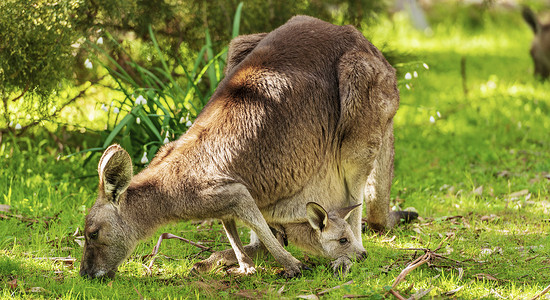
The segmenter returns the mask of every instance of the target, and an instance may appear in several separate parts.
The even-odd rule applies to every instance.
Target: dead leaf
[[[488,216],[486,215],[483,216],[479,219],[483,222],[486,222],[494,219],[498,217],[496,216],[498,215],[492,214]]]
[[[480,186],[474,190],[473,193],[475,195],[481,197],[483,193],[483,186]]]
[[[17,279],[14,279],[10,281],[9,280],[8,284],[11,289],[16,289],[18,287],[18,283]]]
[[[462,279],[464,272],[463,268],[459,267],[461,268],[458,268],[459,274],[457,278],[457,282],[458,282]]]
[[[277,292],[278,295],[282,295],[284,293],[285,285],[283,285]]]
[[[74,240],[74,242],[76,242],[79,246],[83,248],[85,243],[84,236],[78,236],[80,237],[76,237]]]
[[[393,242],[396,238],[395,234],[394,237],[393,235],[392,237],[388,239],[384,239],[380,242],[384,243],[388,243]]]
[[[498,279],[493,276],[489,274],[483,273],[479,273],[474,275],[477,279],[484,279],[492,281],[499,281],[499,279]]]
[[[409,298],[413,299],[419,299],[423,297],[429,293],[430,293],[433,288],[432,286],[431,288],[430,288],[426,290],[421,289],[416,293]]]
[[[529,194],[529,190],[527,189],[523,189],[525,190],[522,190],[512,193],[509,195],[507,196],[511,199],[517,199],[523,196],[525,196]]]
[[[28,292],[35,293],[47,292],[46,291],[44,288],[40,287],[30,287],[32,288],[28,289]]]
[[[482,248],[480,254],[486,256],[490,255],[494,253],[501,254],[503,253],[503,251],[501,247],[496,247],[492,248]]]
[[[9,205],[4,204],[0,204],[0,212],[8,212],[10,210],[11,206]]]
[[[509,171],[505,170],[502,171],[497,174],[497,177],[503,177],[507,178],[511,176],[512,175]]]
[[[447,296],[451,296],[455,294],[463,288],[465,286],[461,286],[459,287],[454,289],[450,291],[443,293]]]

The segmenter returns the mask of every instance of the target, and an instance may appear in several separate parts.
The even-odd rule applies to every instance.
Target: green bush
[[[12,106],[24,106],[25,110],[43,115],[56,104],[47,105],[55,99],[52,94],[63,80],[71,77],[72,65],[75,59],[73,55],[74,50],[71,46],[81,35],[82,10],[86,8],[85,0],[61,1],[37,0],[33,1],[23,0],[6,0],[0,2],[0,96],[3,105],[0,110],[6,125],[11,121],[10,116],[16,109]],[[12,105],[13,101],[19,101],[16,105]]]

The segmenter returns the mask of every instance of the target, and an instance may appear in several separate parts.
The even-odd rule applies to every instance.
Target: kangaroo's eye
[[[89,234],[89,238],[93,240],[96,240],[98,238],[99,230],[97,230]]]
[[[339,238],[339,242],[342,246],[343,245],[348,243],[348,239],[346,238],[341,238],[340,240]]]

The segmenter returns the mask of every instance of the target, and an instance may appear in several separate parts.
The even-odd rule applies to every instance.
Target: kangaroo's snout
[[[357,259],[358,261],[362,261],[366,259],[368,257],[368,253],[365,249],[365,251],[361,252],[357,255]]]
[[[114,279],[116,272],[116,270],[112,270],[107,272],[103,271],[91,271],[87,269],[81,267],[79,274],[80,276],[85,278],[88,279]]]

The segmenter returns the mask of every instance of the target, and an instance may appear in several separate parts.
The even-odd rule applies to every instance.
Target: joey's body
[[[238,37],[230,45],[225,78],[188,132],[179,139],[162,148],[147,168],[127,181],[119,182],[115,175],[128,169],[126,153],[118,148],[107,149],[100,163],[100,190],[98,199],[87,218],[87,243],[80,272],[93,277],[112,271],[131,252],[138,240],[150,234],[160,225],[177,220],[214,218],[221,219],[243,273],[253,272],[253,264],[237,236],[235,220],[239,220],[254,231],[260,240],[291,277],[298,274],[303,266],[280,245],[269,229],[268,224],[312,223],[310,216],[329,214],[309,213],[306,203],[315,202],[328,212],[363,203],[365,188],[368,184],[366,203],[369,225],[376,229],[392,228],[398,218],[388,210],[393,161],[393,134],[392,119],[397,109],[399,100],[394,71],[376,48],[351,26],[336,26],[310,17],[298,16],[272,32]],[[99,268],[94,260],[103,249],[93,250],[95,241],[103,239],[101,227],[114,227],[105,222],[119,222],[122,233],[110,233],[111,239],[118,234],[122,240],[126,234],[127,250],[117,256],[118,263]],[[355,243],[353,251],[361,254],[364,250],[361,243],[361,209],[355,209],[346,214]],[[321,226],[311,225],[322,231],[326,224],[322,222]]]

